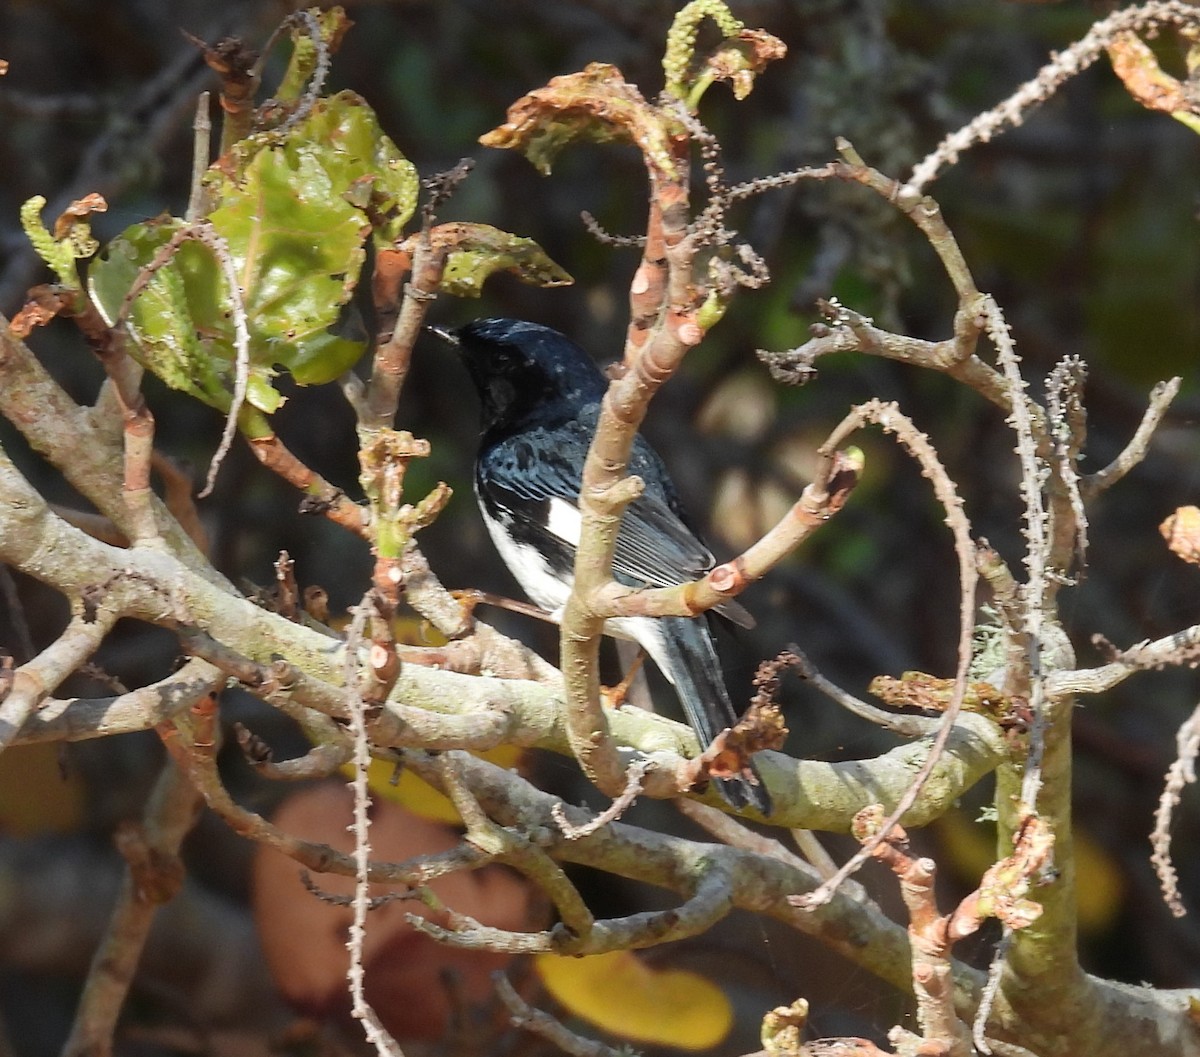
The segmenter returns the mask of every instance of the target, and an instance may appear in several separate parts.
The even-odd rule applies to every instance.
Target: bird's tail
[[[654,658],[662,671],[673,684],[690,724],[706,748],[723,729],[736,725],[738,717],[730,700],[712,636],[706,618],[672,618],[656,619],[663,632],[656,643],[666,656]],[[744,777],[714,779],[718,792],[733,808],[753,807],[766,816],[771,810],[771,799],[751,759],[748,766],[754,778]]]

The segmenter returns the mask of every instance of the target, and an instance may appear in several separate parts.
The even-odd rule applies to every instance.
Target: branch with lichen
[[[242,680],[251,692],[269,685],[298,704],[344,720],[343,641],[263,609],[231,590],[200,577],[167,552],[142,548],[136,553],[136,575],[130,575],[130,552],[94,540],[57,517],[0,452],[0,559],[65,593],[77,593],[98,582],[105,584],[105,606],[118,615],[182,631],[198,628],[225,649],[204,646],[203,639],[188,637],[188,647]],[[533,745],[569,753],[571,742],[563,726],[564,699],[560,686],[548,682],[465,675],[416,664],[402,665],[382,714],[372,722],[372,736],[377,745],[483,748],[489,731],[498,743]],[[780,825],[841,829],[864,799],[894,804],[908,784],[913,759],[921,758],[926,747],[919,743],[899,748],[874,760],[845,764],[793,760],[776,752],[759,754],[765,779],[778,794]],[[927,796],[913,809],[913,825],[935,816],[999,761],[1005,749],[1001,733],[991,721],[974,715],[963,722]],[[607,717],[625,762],[636,750],[652,755],[667,776],[699,748],[688,727],[637,709],[625,708]],[[29,737],[45,741],[52,729],[72,738],[95,736],[96,730],[78,726],[60,712],[49,729],[35,721]],[[162,717],[160,710],[147,710],[142,727],[137,728],[131,704],[122,729],[146,729]],[[674,794],[675,789],[646,786],[647,795]],[[87,712],[99,724],[105,717],[94,709]],[[243,664],[229,650],[252,663]]]
[[[0,412],[21,431],[29,443],[61,472],[70,484],[114,524],[127,539],[146,538],[139,518],[123,499],[124,472],[120,434],[105,430],[89,410],[76,404],[40,363],[29,348],[0,315]],[[155,527],[168,548],[194,571],[218,584],[227,582],[210,565],[193,540],[154,493],[148,493],[147,502]]]
[[[1027,927],[1039,917],[1042,908],[1025,897],[1049,858],[1053,840],[1045,826],[1032,819],[1019,836],[1014,852],[987,870],[978,887],[946,915],[939,911],[934,890],[937,868],[933,859],[912,855],[905,830],[896,827],[886,831],[882,808],[875,804],[856,815],[853,832],[873,857],[886,865],[896,876],[909,919],[908,931],[912,950],[912,988],[916,1001],[919,1035],[897,1025],[888,1034],[898,1053],[934,1052],[953,1057],[968,1057],[973,1053],[972,1032],[957,1013],[953,963],[950,952],[956,943],[976,932],[988,917],[995,917],[1014,930]],[[978,1047],[989,1053],[989,1039]]]

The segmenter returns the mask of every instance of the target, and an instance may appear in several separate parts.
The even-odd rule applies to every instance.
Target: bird
[[[545,325],[509,318],[484,318],[454,329],[430,327],[439,337],[455,346],[477,391],[482,411],[482,434],[474,472],[474,488],[482,516],[496,550],[530,600],[557,619],[569,598],[582,520],[578,504],[583,469],[608,383],[591,357],[571,339]],[[663,460],[639,434],[634,440],[627,470],[641,478],[645,489],[626,509],[616,542],[612,571],[616,581],[634,587],[670,586],[704,576],[716,559],[690,526]],[[688,721],[704,747],[738,720],[721,671],[708,613],[695,617],[626,617],[607,620],[604,632],[636,641],[672,685]],[[750,775],[714,779],[719,793],[735,810],[750,806],[765,815],[771,811],[771,798],[751,762]],[[754,618],[732,600],[717,610],[735,622],[752,627]]]

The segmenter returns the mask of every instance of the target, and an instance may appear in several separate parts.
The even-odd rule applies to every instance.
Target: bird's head
[[[479,319],[455,330],[432,328],[440,336],[456,346],[481,398],[484,430],[501,429],[532,423],[576,418],[582,409],[601,400],[607,385],[601,372],[582,349],[561,333],[539,324],[506,318]]]

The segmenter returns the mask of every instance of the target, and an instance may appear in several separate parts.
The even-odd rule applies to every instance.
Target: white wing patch
[[[577,547],[580,539],[581,531],[581,515],[577,507],[568,501],[554,496],[549,500],[547,529],[551,533],[573,547]]]

